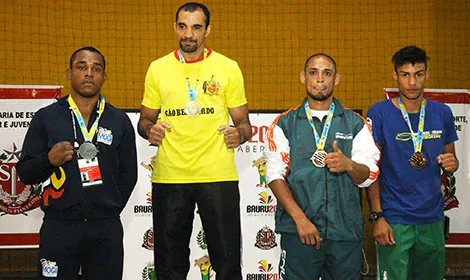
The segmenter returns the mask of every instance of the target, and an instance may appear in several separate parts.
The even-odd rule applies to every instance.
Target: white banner
[[[240,181],[242,237],[242,253],[243,275],[244,279],[279,279],[277,271],[279,256],[279,235],[274,234],[274,214],[276,207],[276,200],[264,180],[264,164],[262,157],[267,129],[277,114],[250,114],[250,119],[253,126],[253,137],[246,143],[236,149],[236,160]],[[154,279],[153,248],[153,241],[150,170],[149,163],[156,152],[156,148],[149,146],[147,141],[137,136],[137,144],[139,168],[139,176],[137,185],[122,215],[125,235],[124,240],[125,251],[124,280],[143,279],[141,280]],[[190,247],[191,251],[189,279],[209,279],[204,277],[209,273],[211,279],[215,279],[215,271],[208,271],[207,245],[199,216],[196,212]],[[139,113],[128,113],[134,126],[137,127]]]
[[[0,86],[0,173],[0,248],[37,247],[39,228],[42,222],[42,212],[37,208],[40,198],[35,192],[35,186],[24,186],[17,180],[11,180],[15,175],[15,168],[25,133],[33,114],[41,107],[51,104],[56,96],[60,95],[60,87],[10,87]],[[267,129],[278,113],[249,114],[253,127],[253,136],[248,142],[236,149],[236,159],[240,182],[242,237],[242,262],[244,279],[278,279],[278,263],[280,251],[280,236],[274,233],[274,215],[276,207],[276,199],[264,181],[264,163],[262,157]],[[137,144],[139,168],[139,176],[136,188],[123,212],[125,259],[123,280],[147,279],[154,279],[153,246],[150,169],[149,164],[157,149],[148,145],[147,141],[137,135]],[[459,140],[456,144],[456,150],[461,166],[456,174],[456,196],[460,202],[459,207],[445,212],[451,218],[451,233],[447,246],[470,247],[470,205],[469,150],[464,148],[464,144],[469,137],[468,121],[470,108],[470,92],[466,90],[432,90],[426,90],[426,96],[449,105],[453,111]],[[208,271],[207,252],[204,233],[199,218],[196,212],[191,243],[190,270],[188,279],[203,279],[208,272],[215,280],[215,272]],[[128,113],[136,129],[139,113]],[[396,94],[396,89],[385,89],[390,95]],[[46,97],[45,91],[50,94],[51,90],[57,95]],[[28,201],[22,198],[28,195]]]

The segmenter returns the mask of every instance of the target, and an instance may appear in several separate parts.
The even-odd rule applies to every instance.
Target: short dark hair
[[[200,3],[196,2],[189,2],[180,6],[176,13],[176,17],[175,22],[178,22],[178,17],[181,10],[183,10],[189,12],[194,12],[198,9],[201,9],[203,12],[206,18],[205,23],[206,23],[206,27],[209,26],[210,22],[210,13],[208,8],[204,5]]]
[[[329,55],[322,53],[318,53],[311,55],[306,61],[304,67],[304,71],[307,71],[307,67],[310,60],[314,58],[319,56],[323,56],[329,59],[333,64],[334,68],[333,70],[336,72],[336,63],[334,59]]]
[[[72,69],[73,63],[74,60],[77,54],[82,51],[88,51],[92,52],[97,53],[102,57],[103,61],[103,70],[104,70],[106,66],[106,62],[104,56],[100,51],[95,48],[90,46],[85,46],[87,47],[83,47],[75,51],[72,55],[70,59],[70,69]]]
[[[427,69],[427,62],[429,59],[426,54],[426,51],[415,46],[411,45],[403,48],[398,51],[394,54],[392,58],[392,61],[394,64],[395,73],[397,70],[397,68],[405,64],[412,63],[410,64],[414,65],[417,63],[424,63],[425,65],[425,69]]]

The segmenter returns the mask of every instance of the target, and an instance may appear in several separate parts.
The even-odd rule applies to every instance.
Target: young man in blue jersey
[[[451,110],[447,105],[425,98],[423,93],[428,74],[427,64],[428,58],[425,51],[415,46],[408,46],[395,53],[392,59],[395,66],[393,77],[398,82],[399,96],[373,105],[368,111],[367,118],[372,127],[374,139],[382,154],[380,179],[370,186],[368,193],[372,210],[369,220],[373,223],[373,235],[377,242],[378,272],[380,279],[412,279],[441,280],[444,276],[445,250],[444,227],[444,200],[440,185],[441,171],[452,173],[458,169],[459,164],[455,154],[454,142],[458,140]]]

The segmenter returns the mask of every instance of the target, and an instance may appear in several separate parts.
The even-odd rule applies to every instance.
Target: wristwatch
[[[384,216],[383,213],[384,212],[380,212],[372,211],[369,216],[368,220],[373,223],[374,222],[378,220],[380,218]]]

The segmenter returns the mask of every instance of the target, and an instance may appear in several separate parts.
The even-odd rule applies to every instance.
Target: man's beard
[[[331,97],[333,95],[333,91],[332,90],[329,94],[323,95],[325,94],[315,95],[307,91],[308,94],[313,100],[318,101],[324,101]]]
[[[197,44],[191,45],[184,45],[182,40],[181,42],[180,40],[179,46],[180,44],[180,48],[183,52],[188,53],[192,53],[196,51],[198,47],[197,42],[195,41],[189,41]]]

